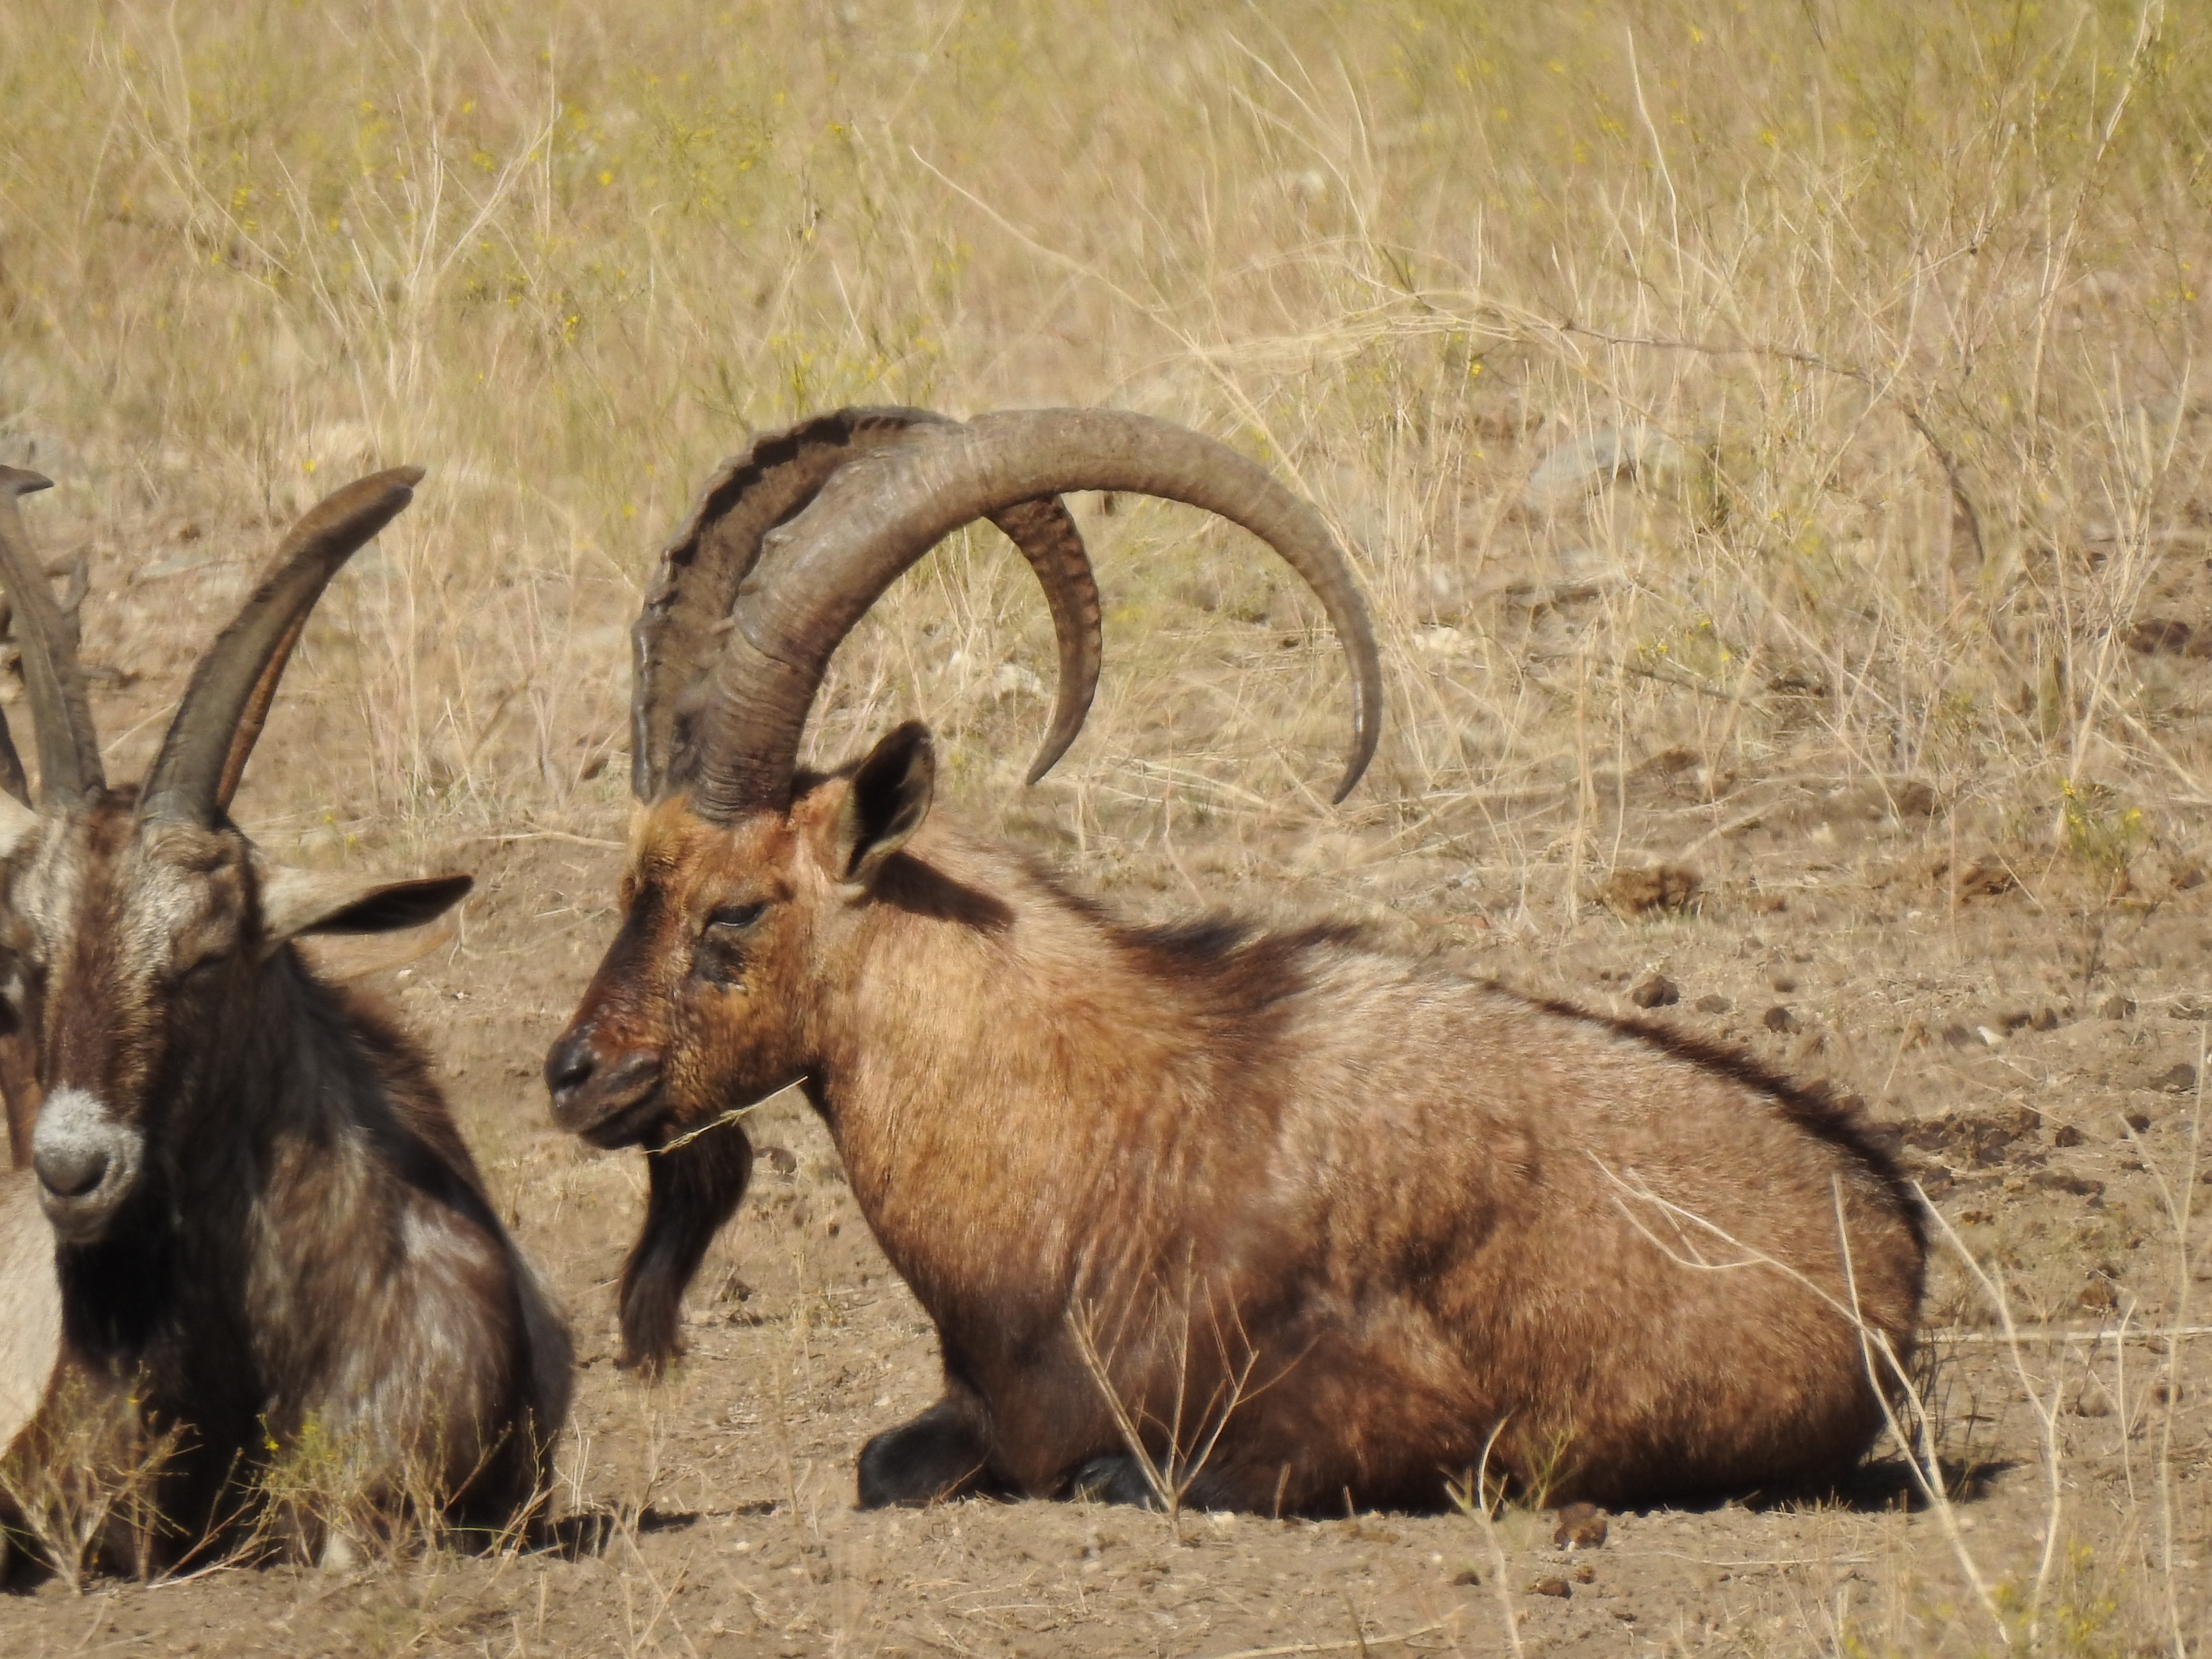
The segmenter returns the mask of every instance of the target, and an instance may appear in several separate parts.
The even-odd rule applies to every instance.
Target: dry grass
[[[2053,818],[2067,781],[2140,796],[2205,793],[2191,716],[2125,672],[2125,623],[2205,463],[2197,380],[2205,25],[2190,11],[1819,5],[1784,21],[1657,4],[1611,14],[1413,4],[1196,13],[1026,7],[635,8],[621,26],[498,6],[116,8],[102,18],[30,3],[6,17],[0,423],[117,550],[111,582],[234,548],[241,515],[280,516],[369,458],[428,461],[432,487],[322,619],[318,659],[355,705],[332,716],[371,755],[378,812],[477,828],[605,810],[621,769],[578,777],[621,738],[618,638],[647,556],[708,465],[753,428],[850,398],[981,406],[1110,400],[1189,420],[1285,466],[1356,545],[1389,626],[1398,719],[1364,811],[1403,815],[1413,842],[1480,823],[1473,802],[1539,787],[1578,793],[1572,828],[1518,849],[1571,904],[1570,860],[1608,857],[1593,771],[1686,745],[1712,781],[1805,770],[1928,778],[1945,801]],[[1062,774],[1085,833],[1129,823],[1128,802],[1234,817],[1309,816],[1338,728],[1328,649],[1274,649],[1309,614],[1275,570],[1164,509],[1100,525],[1115,668],[1097,729]],[[998,551],[958,550],[913,582],[851,653],[822,732],[832,749],[913,705],[951,731],[978,791],[1007,793],[1011,727],[1035,719],[1042,622]],[[1644,432],[1644,488],[1522,489],[1531,457],[1594,434]]]
[[[2212,775],[2203,617],[2212,398],[2196,362],[2212,244],[2212,23],[2194,7],[1827,0],[1733,10],[1679,3],[1206,7],[958,4],[544,8],[504,3],[74,5],[22,0],[0,9],[0,453],[58,479],[28,509],[50,554],[93,553],[88,649],[144,687],[111,699],[115,770],[131,775],[198,635],[176,624],[241,583],[283,517],[372,461],[430,465],[419,501],[324,603],[240,810],[300,855],[420,858],[469,836],[618,836],[629,622],[650,556],[707,469],[750,430],[847,400],[983,407],[1107,401],[1185,420],[1284,467],[1352,545],[1380,614],[1393,701],[1382,758],[1346,810],[1322,804],[1344,731],[1340,665],[1312,608],[1255,550],[1175,508],[1084,504],[1108,599],[1106,684],[1089,732],[1045,787],[1018,788],[1046,702],[1050,632],[1019,563],[977,532],[910,576],[839,657],[813,741],[836,757],[914,711],[945,736],[949,793],[1146,905],[1242,892],[1419,914],[1479,905],[1485,945],[1552,951],[1609,927],[1585,897],[1624,864],[1719,859],[1744,830],[1856,792],[1873,817],[1929,823],[1946,888],[1915,920],[1834,925],[1846,957],[1925,951],[1958,981],[1982,974],[1961,908],[2010,884],[2043,908],[2069,999],[2091,1008],[2188,867]],[[2051,1518],[2002,1548],[1972,1545],[1969,1647],[2087,1652],[2194,1636],[2179,1601],[2203,1425],[2181,1410],[2193,1329],[2194,1179],[2161,1140],[2162,1218],[2092,1217],[2063,1250],[2001,1214],[1966,1238],[1937,1293],[1962,1399],[1929,1387],[1938,1468],[2000,1449],[2046,1471]],[[1791,1610],[1790,1641],[1853,1653],[1942,1647],[1958,1559],[1891,1562],[1885,1613]],[[2138,1237],[2109,1341],[2003,1344],[1993,1294],[2028,1328],[2081,1322],[2078,1261]],[[2118,1522],[2067,1496],[2093,1437],[2118,1426]],[[1743,921],[1740,879],[1705,915],[1645,924],[1647,957]],[[566,886],[527,949],[595,941],[594,901]],[[1914,1042],[1826,1060],[1880,1095]],[[2069,1413],[2093,1384],[2120,1420]],[[1483,1548],[1527,1553],[1505,1516]]]

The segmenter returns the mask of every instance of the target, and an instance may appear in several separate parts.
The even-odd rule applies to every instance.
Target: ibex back
[[[603,1144],[665,1142],[798,1081],[830,1127],[863,1214],[941,1333],[947,1390],[929,1413],[870,1442],[860,1462],[863,1503],[924,1502],[966,1490],[1152,1497],[1259,1510],[1440,1502],[1446,1480],[1485,1467],[1548,1496],[1614,1501],[1832,1481],[1858,1458],[1883,1422],[1882,1389],[1911,1347],[1923,1259],[1914,1213],[1892,1170],[1845,1117],[1732,1055],[1475,981],[1438,957],[1399,955],[1340,925],[1269,931],[1228,920],[1167,929],[1122,927],[1030,864],[931,815],[932,745],[919,725],[895,729],[855,766],[822,778],[796,769],[799,733],[827,658],[855,617],[945,531],[987,510],[1083,487],[1145,490],[1211,507],[1261,533],[1314,585],[1351,653],[1358,695],[1351,787],[1372,748],[1380,680],[1366,618],[1345,562],[1315,514],[1252,465],[1191,434],[1136,417],[1081,410],[914,431],[828,471],[811,506],[763,545],[715,659],[657,664],[658,683],[696,674],[635,827],[622,929],[547,1068],[558,1121]],[[745,1159],[726,1153],[654,1181],[641,1261],[684,1212],[720,1219],[741,1191]],[[682,1149],[736,1136],[725,1123]]]

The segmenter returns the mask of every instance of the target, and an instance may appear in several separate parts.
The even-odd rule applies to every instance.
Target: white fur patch
[[[94,1238],[136,1181],[143,1152],[143,1137],[134,1129],[118,1121],[97,1097],[81,1088],[67,1085],[47,1096],[40,1106],[33,1136],[33,1161],[35,1168],[81,1165],[99,1158],[105,1159],[105,1170],[97,1185],[88,1193],[65,1196],[46,1188],[40,1193],[44,1206],[58,1235],[79,1243]]]

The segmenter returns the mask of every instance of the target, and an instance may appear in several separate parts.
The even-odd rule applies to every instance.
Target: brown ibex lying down
[[[295,526],[244,608],[199,663],[142,789],[108,787],[70,629],[32,558],[16,499],[47,481],[0,468],[0,575],[15,607],[40,763],[40,808],[32,810],[12,743],[0,742],[0,980],[6,1025],[35,1064],[34,1085],[10,1086],[11,1140],[27,1154],[47,1227],[42,1260],[58,1288],[60,1382],[149,1437],[178,1433],[156,1498],[173,1547],[235,1510],[239,1486],[307,1432],[334,1455],[350,1491],[381,1505],[431,1497],[461,1524],[502,1526],[532,1503],[565,1414],[571,1358],[563,1323],[501,1224],[421,1053],[368,1002],[317,977],[291,941],[308,933],[375,933],[426,922],[463,896],[468,877],[373,882],[277,866],[228,820],[228,807],[294,643],[330,577],[410,501],[416,469],[380,473],[338,490]],[[28,1205],[19,1170],[0,1203],[0,1232],[21,1255]],[[4,1351],[22,1355],[0,1395],[21,1395],[37,1375],[40,1343],[22,1335]],[[43,1292],[18,1282],[8,1293],[38,1314]]]
[[[1121,926],[1024,858],[931,815],[931,739],[908,723],[831,776],[797,769],[801,729],[832,651],[890,583],[950,530],[1006,505],[1090,488],[1148,493],[1206,507],[1260,534],[1316,589],[1354,664],[1356,744],[1340,799],[1372,754],[1380,698],[1375,643],[1349,568],[1317,515],[1256,465],[1194,434],[1133,415],[1087,410],[1009,414],[903,434],[829,471],[810,505],[774,532],[726,538],[736,608],[714,649],[641,655],[639,793],[620,931],[547,1066],[556,1120],[601,1145],[665,1143],[797,1081],[829,1127],[874,1237],[939,1328],[946,1392],[926,1413],[870,1441],[859,1462],[862,1504],[920,1503],[968,1491],[1145,1497],[1166,1471],[1190,1504],[1261,1510],[1438,1503],[1449,1480],[1485,1466],[1531,1492],[1611,1503],[1831,1481],[1851,1468],[1882,1424],[1887,1366],[1911,1350],[1924,1263],[1916,1213],[1892,1168],[1847,1118],[1732,1054],[1478,981],[1435,957],[1398,954],[1340,925],[1273,932],[1223,919],[1171,928]],[[748,1161],[729,1152],[653,1187],[653,1200],[720,1220],[741,1193]],[[739,1136],[726,1120],[683,1150]]]

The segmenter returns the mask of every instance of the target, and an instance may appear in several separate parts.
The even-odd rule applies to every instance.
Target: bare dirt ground
[[[1977,826],[1915,780],[1709,779],[1684,750],[1589,774],[1618,873],[1571,906],[1530,897],[1528,865],[1494,848],[1555,831],[1576,788],[1490,799],[1492,842],[1405,846],[1389,821],[1172,833],[1097,855],[1057,843],[1070,876],[1148,915],[1209,902],[1346,910],[1419,939],[1445,938],[1485,970],[1532,990],[1679,1025],[1861,1098],[1942,1214],[1922,1379],[1946,1502],[1932,1504],[1894,1443],[1832,1500],[1613,1516],[1601,1547],[1558,1549],[1553,1517],[1528,1510],[1280,1521],[1061,1504],[959,1503],[923,1514],[854,1510],[852,1462],[863,1438],[927,1406],[937,1391],[933,1332],[870,1242],[824,1131],[793,1095],[762,1109],[756,1188],[702,1269],[690,1304],[690,1362],[657,1387],[613,1368],[612,1285],[642,1200],[635,1156],[594,1154],[550,1127],[536,1069],[611,929],[623,811],[613,778],[564,823],[410,848],[320,801],[315,775],[345,769],[317,733],[342,717],[312,660],[262,756],[244,812],[325,856],[475,867],[481,882],[460,925],[399,962],[386,940],[326,954],[379,988],[432,1046],[502,1205],[572,1309],[583,1369],[556,1507],[606,1519],[588,1548],[480,1558],[432,1548],[347,1571],[231,1565],[171,1584],[26,1587],[0,1606],[10,1653],[1234,1653],[1988,1650],[2009,1638],[2089,1653],[2197,1636],[2209,1420],[2190,1332],[2211,884],[2185,848],[2130,843],[2124,865],[2059,851],[2042,825]],[[100,701],[106,730],[128,733],[161,709],[226,583],[220,571],[151,606],[96,568],[87,650],[125,673]],[[1066,804],[1049,784],[1026,799],[978,789],[972,809],[1044,844]],[[1201,621],[1225,653],[1283,647],[1264,622]],[[1975,1273],[2002,1277],[2014,1339]],[[1638,873],[1659,862],[1697,876],[1686,885]]]

